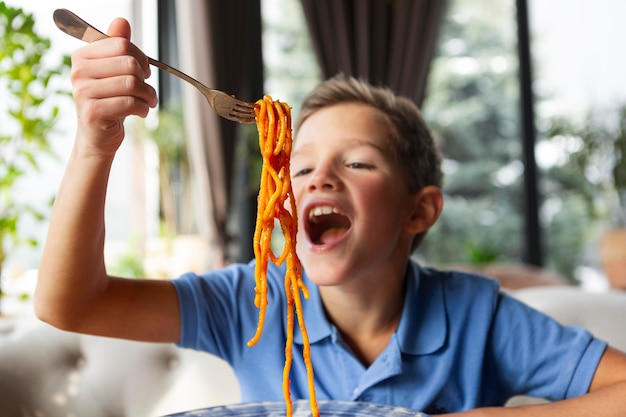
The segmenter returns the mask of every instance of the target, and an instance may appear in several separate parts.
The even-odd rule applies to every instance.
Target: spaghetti
[[[255,345],[261,337],[267,305],[267,269],[270,260],[277,265],[287,262],[284,286],[287,303],[287,336],[285,348],[285,363],[283,371],[283,393],[286,404],[286,417],[292,416],[293,407],[291,401],[289,376],[293,357],[292,350],[294,332],[295,314],[303,337],[303,357],[307,373],[311,412],[314,417],[319,416],[315,394],[312,364],[310,356],[310,345],[304,322],[300,292],[308,299],[308,291],[302,280],[302,267],[296,251],[297,213],[290,179],[290,160],[292,145],[291,112],[289,106],[266,95],[256,102],[255,113],[261,154],[263,159],[254,241],[255,267],[255,304],[259,311],[259,318],[255,335],[248,343],[248,347]],[[282,253],[276,257],[270,246],[276,218],[279,222],[285,241]],[[285,203],[289,199],[289,210]]]

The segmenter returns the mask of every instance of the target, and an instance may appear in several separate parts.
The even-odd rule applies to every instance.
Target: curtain
[[[427,77],[434,52],[438,33],[447,3],[447,0],[301,0],[314,47],[324,78],[328,78],[340,72],[363,78],[374,84],[385,84],[397,92],[411,98],[419,105],[423,102]]]
[[[224,91],[246,101],[255,101],[263,95],[263,72],[261,46],[261,23],[260,0],[238,1],[208,0],[201,1],[189,0],[178,0],[176,4],[180,65],[191,75],[210,87]],[[188,148],[193,181],[193,199],[196,204],[197,222],[200,233],[207,239],[212,251],[211,258],[217,261],[211,266],[218,266],[224,261],[226,244],[229,240],[226,226],[232,207],[230,188],[234,176],[235,156],[241,125],[218,117],[210,108],[204,97],[191,86],[185,86],[183,92],[184,114]],[[241,236],[241,241],[251,246],[252,231],[248,236]]]

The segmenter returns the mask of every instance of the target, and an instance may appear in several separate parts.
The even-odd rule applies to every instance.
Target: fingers
[[[130,41],[130,27],[128,21],[122,18],[117,18],[111,24],[108,31],[109,38],[103,39],[86,46],[75,53],[78,58],[90,59],[94,59],[126,55],[133,56],[140,65],[144,73],[144,78],[148,78],[151,73],[149,62],[145,54]]]
[[[146,116],[150,108],[154,108],[158,101],[155,89],[145,81],[151,75],[148,59],[130,40],[130,26],[125,19],[115,19],[110,25],[108,33],[111,37],[94,42],[76,51],[72,56],[72,70],[71,77],[80,129],[84,136],[91,137],[95,143],[101,143],[101,139],[114,136],[117,145],[123,136],[123,119],[129,115]]]
[[[99,119],[123,118],[129,115],[134,115],[145,117],[150,109],[155,107],[157,101],[155,89],[136,76],[128,75],[117,76],[76,83],[74,89],[74,96],[81,115],[87,120],[95,122]]]
[[[131,96],[144,101],[150,107],[155,107],[157,103],[156,91],[150,85],[145,82],[145,74],[143,68],[133,56],[127,55],[114,55],[109,57],[90,58],[86,59],[79,57],[73,60],[72,71],[72,82],[74,86],[74,93],[77,97],[90,99],[107,98],[118,96]]]
[[[112,37],[116,37],[123,38],[130,41],[131,37],[131,30],[130,25],[128,21],[122,18],[117,18],[112,21],[109,27],[107,34]],[[129,46],[132,51],[129,51],[137,58],[145,72],[145,78],[148,78],[150,75],[150,67],[147,58],[132,42]]]
[[[98,41],[98,45],[91,45],[89,49],[85,48],[75,53],[72,58],[72,72],[71,76],[74,89],[74,96],[78,103],[84,100],[95,100],[116,97],[131,97],[138,101],[143,102],[141,106],[155,107],[158,102],[155,89],[144,81],[147,77],[146,71],[141,62],[143,57],[137,57],[128,43],[117,38]],[[138,114],[129,109],[129,114]]]
[[[73,81],[79,81],[82,79],[93,79],[98,80],[110,78],[123,75],[127,75],[136,77],[143,81],[146,77],[143,68],[137,60],[137,59],[130,55],[122,55],[114,54],[110,56],[102,57],[80,57],[77,52],[73,58],[75,58],[72,63],[72,73]]]

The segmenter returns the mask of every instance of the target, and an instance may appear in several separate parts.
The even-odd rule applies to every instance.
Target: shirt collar
[[[443,290],[440,280],[433,276],[432,271],[422,268],[414,262],[409,261],[407,268],[407,280],[405,300],[401,319],[396,334],[400,348],[403,353],[418,355],[429,354],[434,352],[444,345],[447,336],[448,326],[445,311],[445,302]],[[309,291],[309,299],[303,299],[302,306],[309,342],[313,344],[333,335],[333,327],[327,320],[322,304],[318,288],[304,273],[303,280]],[[302,335],[298,326],[294,328],[294,341],[299,344],[303,344]]]
[[[434,276],[432,271],[421,267],[416,263],[410,261],[407,268],[407,280],[405,300],[402,316],[396,332],[402,353],[421,355],[433,353],[444,345],[447,336],[448,326],[445,310],[445,300],[441,280]]]

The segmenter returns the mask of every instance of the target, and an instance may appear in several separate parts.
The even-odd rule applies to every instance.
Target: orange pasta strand
[[[284,286],[287,303],[287,338],[285,348],[285,363],[283,371],[283,393],[286,404],[286,416],[291,417],[293,410],[290,392],[290,374],[293,357],[292,350],[295,320],[294,312],[303,337],[303,357],[307,374],[312,416],[319,417],[315,393],[313,370],[310,355],[310,345],[302,311],[302,301],[299,292],[308,299],[308,291],[302,280],[302,267],[296,252],[297,214],[291,183],[290,170],[290,160],[292,145],[291,112],[288,104],[276,101],[267,95],[256,102],[255,113],[259,137],[259,144],[263,162],[258,200],[258,206],[253,245],[256,260],[255,271],[255,306],[260,309],[256,333],[248,343],[249,347],[256,344],[261,336],[265,321],[267,302],[267,269],[270,261],[277,265],[286,264]],[[279,222],[285,241],[281,254],[276,257],[271,248],[271,240],[276,218]],[[288,198],[289,210],[285,205]]]

